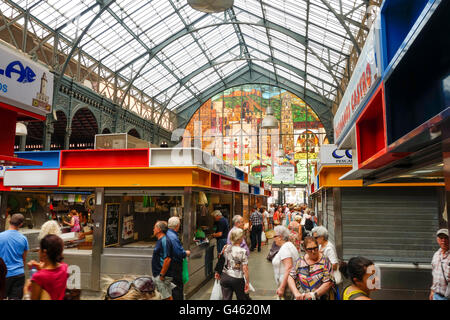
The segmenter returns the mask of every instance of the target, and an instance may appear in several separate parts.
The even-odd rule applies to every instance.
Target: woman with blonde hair
[[[236,228],[230,232],[230,238],[232,245],[226,244],[221,253],[224,258],[223,268],[218,262],[215,272],[215,278],[219,280],[222,288],[223,300],[232,300],[233,292],[237,295],[237,300],[246,300],[247,298],[246,294],[249,290],[249,280],[248,259],[246,250],[240,246],[244,235],[243,229]]]
[[[38,240],[39,240],[43,239],[46,235],[50,234],[54,234],[58,236],[62,235],[61,234],[61,230],[59,225],[57,221],[53,220],[52,220],[45,222],[41,227],[40,232],[38,236]]]

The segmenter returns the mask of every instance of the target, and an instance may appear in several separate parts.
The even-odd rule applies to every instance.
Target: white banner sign
[[[53,87],[54,76],[48,69],[26,57],[20,53],[0,43],[0,102],[43,116],[52,111]]]
[[[58,179],[59,169],[54,170],[7,170],[5,174],[4,181],[5,186],[58,186]]]
[[[332,144],[333,145],[321,145],[319,152],[319,160],[320,166],[325,165],[352,164],[352,157],[351,150],[338,150],[336,145]]]
[[[287,183],[295,181],[295,167],[292,165],[284,165],[278,166],[280,165],[275,165],[274,168],[274,180],[281,181],[284,183]]]
[[[335,116],[333,121],[335,142],[340,138],[342,134],[351,125],[354,120],[352,116],[359,110],[362,101],[381,75],[381,71],[379,43],[379,38],[378,34],[379,28],[379,18],[377,21],[372,27],[368,35],[364,46],[362,50],[348,85]]]

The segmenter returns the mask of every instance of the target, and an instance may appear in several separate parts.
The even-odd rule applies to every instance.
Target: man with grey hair
[[[29,250],[27,238],[18,231],[23,226],[24,218],[22,214],[17,213],[11,216],[9,228],[0,234],[0,258],[2,258],[7,267],[5,297],[12,300],[21,300],[23,296],[23,289],[25,282],[25,268],[27,252]]]
[[[433,279],[432,282],[431,291],[429,297],[430,300],[450,300],[450,288],[448,284],[450,277],[450,261],[449,238],[449,232],[447,228],[443,228],[436,232],[436,240],[439,246],[439,250],[434,253],[432,260],[432,275]]]
[[[183,259],[190,255],[190,251],[188,250],[185,251],[183,247],[179,238],[178,234],[181,224],[180,218],[174,216],[168,219],[168,230],[166,234],[167,238],[171,241],[173,250],[173,257],[171,262],[171,266],[173,271],[173,282],[176,286],[172,291],[172,295],[174,300],[184,300],[183,291],[184,284],[182,276],[183,270]]]
[[[212,234],[213,237],[217,239],[217,249],[218,255],[220,254],[223,248],[227,242],[227,239],[229,230],[229,226],[228,222],[226,218],[222,216],[222,213],[218,210],[216,210],[212,212],[215,222],[214,224],[215,228],[215,233]]]
[[[242,216],[240,215],[235,215],[232,219],[233,224],[233,228],[230,231],[228,235],[227,242],[227,244],[232,244],[232,242],[230,238],[230,236],[233,230],[234,230],[237,228],[244,230],[244,220]],[[248,257],[250,253],[250,251],[247,244],[246,245],[245,237],[244,237],[241,242],[240,247],[245,249],[247,254]]]

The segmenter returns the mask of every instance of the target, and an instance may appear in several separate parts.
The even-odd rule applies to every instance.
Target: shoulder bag
[[[218,257],[218,261],[214,270],[216,272],[220,275],[221,275],[225,264],[225,259],[224,252],[228,245],[225,245],[222,251],[219,255]]]

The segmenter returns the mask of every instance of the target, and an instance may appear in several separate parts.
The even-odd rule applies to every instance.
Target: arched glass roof
[[[25,0],[1,1],[0,8],[5,23],[11,21],[24,26],[46,45],[57,45],[57,49],[74,59],[77,55],[87,69],[101,68],[107,70],[101,74],[105,86],[118,86],[115,91],[117,101],[126,107],[129,95],[144,97],[138,107],[143,108],[149,100],[158,105],[157,117],[166,110],[175,110],[193,99],[201,100],[200,96],[208,88],[217,83],[226,83],[226,77],[243,68],[261,67],[269,72],[275,85],[282,78],[318,94],[328,106],[334,100],[343,77],[349,77],[345,70],[353,45],[359,51],[361,46],[356,39],[359,33],[367,33],[367,28],[362,24],[368,7],[373,1],[361,0],[235,0],[233,8],[221,13],[209,14],[193,10],[185,0]],[[145,118],[147,114],[141,110],[133,110]]]

